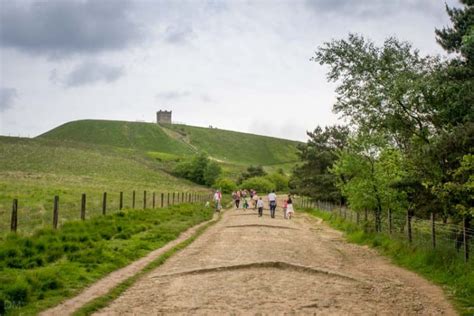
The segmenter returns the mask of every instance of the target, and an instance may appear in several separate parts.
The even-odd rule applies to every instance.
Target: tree
[[[244,180],[255,177],[262,177],[267,175],[262,166],[254,166],[252,165],[247,168],[246,172],[243,172],[239,178],[238,181],[239,184],[243,182]]]
[[[205,185],[212,186],[221,173],[221,167],[215,162],[210,160],[206,154],[201,153],[189,159],[184,161],[178,164],[174,169],[173,173],[179,176],[187,179],[199,184]]]
[[[336,186],[337,179],[334,174],[330,173],[329,169],[337,159],[337,151],[345,147],[349,133],[349,128],[342,126],[334,126],[322,128],[318,126],[313,132],[308,132],[309,139],[306,144],[298,146],[300,158],[304,164],[296,167],[290,180],[290,185],[293,191],[310,196],[316,199],[326,201],[339,202],[343,203],[340,191]]]

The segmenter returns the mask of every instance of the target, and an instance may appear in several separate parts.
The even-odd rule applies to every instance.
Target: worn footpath
[[[277,212],[277,219],[271,219],[266,209],[264,217],[259,218],[256,211],[231,209],[225,212],[220,222],[211,227],[192,244],[172,257],[164,264],[143,277],[107,307],[97,312],[98,315],[132,314],[137,315],[178,314],[261,314],[376,315],[412,315],[416,314],[431,315],[456,315],[455,311],[443,294],[441,289],[413,273],[397,267],[371,249],[346,242],[341,233],[330,228],[321,221],[299,212],[292,220],[284,220],[281,208]]]

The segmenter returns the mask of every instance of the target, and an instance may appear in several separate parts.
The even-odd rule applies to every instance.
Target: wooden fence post
[[[16,232],[17,231],[18,219],[18,199],[14,199],[12,205],[11,224],[11,230],[12,232]]]
[[[181,195],[181,203],[184,203],[185,201],[184,196],[184,192],[182,192]]]
[[[102,214],[105,215],[106,215],[107,201],[107,192],[104,192],[103,195],[102,211]]]
[[[167,196],[167,207],[171,206],[170,205],[170,194],[168,191]]]
[[[58,221],[59,213],[58,215],[59,209],[59,196],[54,196],[53,216],[53,228],[56,229],[57,229],[58,225]]]
[[[133,190],[132,197],[132,206],[133,210],[135,208],[136,194],[135,190]]]
[[[389,233],[391,236],[392,232],[392,213],[391,209],[388,209],[388,227]]]
[[[119,210],[122,210],[123,206],[123,192],[120,192],[119,201]]]
[[[156,203],[156,195],[154,191],[153,193],[152,201],[152,205],[153,209],[155,209]]]
[[[143,209],[146,209],[147,203],[147,192],[148,191],[144,190],[143,205]]]
[[[411,215],[409,210],[407,210],[407,235],[409,243],[412,243],[412,232],[411,219]]]
[[[463,219],[463,234],[464,252],[464,259],[466,263],[468,262],[469,258],[469,239],[467,235],[467,222],[466,215]]]
[[[161,193],[161,208],[165,207],[164,206],[164,193]]]
[[[81,197],[81,212],[80,214],[81,220],[85,220],[86,214],[86,195],[84,192]]]
[[[172,205],[176,204],[175,203],[175,192],[173,192],[172,195]]]
[[[435,215],[432,211],[430,215],[431,219],[431,227],[432,243],[432,247],[435,248],[436,248],[436,242],[435,219]]]

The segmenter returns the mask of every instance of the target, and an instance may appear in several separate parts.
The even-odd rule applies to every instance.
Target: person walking
[[[263,201],[261,197],[260,197],[257,202],[258,214],[259,217],[262,217],[263,215],[264,202]]]
[[[287,203],[286,218],[291,219],[291,218],[294,214],[294,209],[291,197],[291,195],[288,195]]]
[[[270,208],[270,212],[271,218],[275,218],[275,213],[277,205],[277,198],[275,193],[273,189],[270,194],[268,196],[269,204]]]
[[[234,193],[234,200],[236,208],[237,209],[239,209],[240,203],[240,190],[238,190],[238,191]]]
[[[221,208],[222,210],[221,200],[222,196],[220,191],[218,190],[217,189],[214,195],[214,199],[215,209],[216,212],[220,212]]]
[[[287,211],[288,199],[286,199],[284,200],[283,209],[283,213],[284,219],[287,219]]]
[[[256,192],[254,192],[252,200],[255,211],[258,207],[257,203],[258,204],[259,197]]]

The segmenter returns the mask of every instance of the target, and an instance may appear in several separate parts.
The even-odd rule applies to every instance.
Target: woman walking
[[[291,219],[291,218],[294,214],[294,210],[292,201],[291,196],[292,195],[288,195],[287,204],[286,214],[286,218]]]

